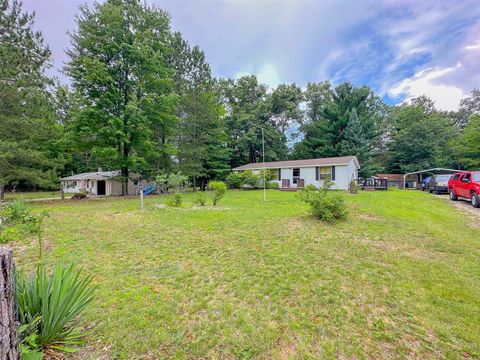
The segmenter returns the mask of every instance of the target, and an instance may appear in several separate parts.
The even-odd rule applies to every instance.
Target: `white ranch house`
[[[122,195],[121,173],[120,170],[112,171],[103,171],[100,169],[96,172],[83,173],[62,178],[61,181],[61,187],[65,193],[85,193],[100,196],[109,196]],[[142,182],[138,180],[138,175],[132,175],[133,179],[128,179],[128,194],[136,194],[138,188],[138,184]]]
[[[358,178],[358,171],[360,167],[358,160],[355,156],[345,156],[343,157],[337,157],[297,160],[292,160],[258,163],[251,163],[234,168],[235,171],[242,171],[251,170],[255,173],[260,172],[263,168],[273,170],[275,177],[269,182],[276,182],[283,189],[293,189],[311,184],[317,187],[322,186],[326,180],[330,180],[334,182],[332,189],[348,190],[350,182]]]

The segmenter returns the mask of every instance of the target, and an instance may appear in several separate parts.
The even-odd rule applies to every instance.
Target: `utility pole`
[[[264,197],[264,201],[266,201],[266,187],[265,164],[265,148],[264,133],[264,129],[262,128],[262,143],[263,161],[263,179]]]

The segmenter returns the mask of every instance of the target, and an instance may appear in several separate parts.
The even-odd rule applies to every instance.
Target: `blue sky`
[[[215,75],[221,77],[237,77],[247,74],[256,74],[261,81],[272,87],[282,83],[296,83],[304,87],[308,82],[329,80],[335,83],[346,81],[359,85],[369,85],[390,103],[398,103],[412,96],[427,95],[434,99],[438,108],[446,110],[455,110],[461,98],[480,85],[480,0],[424,0],[420,1],[362,0],[323,1],[318,0],[147,0],[169,11],[172,17],[172,28],[181,32],[187,40],[204,50]],[[37,17],[37,28],[42,31],[53,53],[54,65],[51,71],[65,81],[59,70],[66,59],[64,51],[70,44],[67,32],[75,29],[74,16],[83,0],[22,0],[27,11],[35,10]]]

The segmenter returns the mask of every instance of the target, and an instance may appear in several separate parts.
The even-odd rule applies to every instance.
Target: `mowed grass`
[[[139,210],[137,199],[114,198],[95,201],[72,201],[35,204],[35,208],[50,211],[45,232],[46,261],[51,264],[57,261],[75,262],[94,275],[97,288],[95,301],[81,318],[82,325],[90,330],[86,346],[75,357],[85,359],[102,359],[211,358],[219,359],[392,358],[475,358],[480,356],[480,233],[473,222],[444,200],[416,191],[361,192],[357,195],[347,195],[350,211],[349,219],[332,226],[310,217],[307,207],[294,194],[270,190],[266,204],[261,191],[229,191],[220,204],[221,210],[161,209],[155,207],[165,199],[159,196],[147,197],[145,210]],[[36,261],[36,248],[34,238],[13,244],[17,267],[31,271]],[[194,194],[186,194],[183,203],[188,207],[194,199]]]
[[[38,191],[36,192],[6,192],[5,195],[5,199],[6,201],[15,200],[21,200],[19,201],[26,200],[38,199],[55,198],[60,198],[61,196],[60,192],[58,191]],[[65,194],[65,197],[71,197],[72,194]]]

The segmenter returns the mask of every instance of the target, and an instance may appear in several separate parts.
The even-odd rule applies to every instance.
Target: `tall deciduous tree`
[[[476,170],[480,168],[480,115],[475,114],[471,116],[465,128],[459,137],[454,142],[455,153],[457,160],[462,167],[466,169],[474,169]]]
[[[300,104],[303,100],[303,96],[301,88],[294,84],[281,84],[276,88],[274,89],[269,97],[270,99],[270,104],[272,115],[272,119],[279,131],[286,136],[288,131],[292,129],[292,127],[297,126],[302,122],[303,113],[300,108]]]
[[[120,167],[122,176],[122,194],[128,194],[127,182],[130,170],[141,171],[156,171],[166,166],[170,159],[169,141],[173,134],[175,115],[176,97],[173,93],[172,73],[167,62],[170,50],[169,43],[170,39],[169,16],[166,12],[154,6],[149,6],[136,0],[109,0],[104,3],[96,3],[93,8],[83,7],[77,19],[78,30],[72,35],[72,46],[68,53],[70,58],[65,71],[71,78],[74,89],[81,97],[80,111],[73,127],[78,139],[92,154],[112,167]]]
[[[52,83],[44,74],[49,65],[50,57],[50,51],[44,43],[41,33],[32,30],[34,16],[23,12],[19,1],[0,0],[0,161],[0,192],[3,197],[3,188],[5,184],[16,183],[46,187],[53,187],[57,179],[57,169],[62,166],[58,159],[58,152],[54,142],[61,136],[62,126],[55,121],[55,110],[49,88]]]
[[[445,114],[437,112],[429,113],[423,107],[419,106],[404,105],[395,109],[393,113],[394,127],[389,145],[389,152],[388,169],[395,173],[402,173],[437,167],[444,167],[449,165],[452,161],[452,154],[450,143],[455,135],[455,129],[453,123],[449,121]]]
[[[468,123],[470,118],[475,114],[480,115],[480,89],[473,89],[470,95],[462,99],[460,103],[458,111],[455,114],[455,121],[456,125],[460,130],[466,127]]]
[[[265,138],[265,155],[266,159],[271,161],[285,159],[287,155],[287,150],[286,137],[277,126],[278,124],[274,121],[272,108],[268,96],[266,87],[258,82],[256,76],[246,76],[236,80],[225,80],[220,83],[220,87],[222,92],[227,113],[225,118],[229,146],[232,152],[231,161],[231,166],[234,167],[250,162],[258,162],[262,156],[262,129],[264,130]]]

